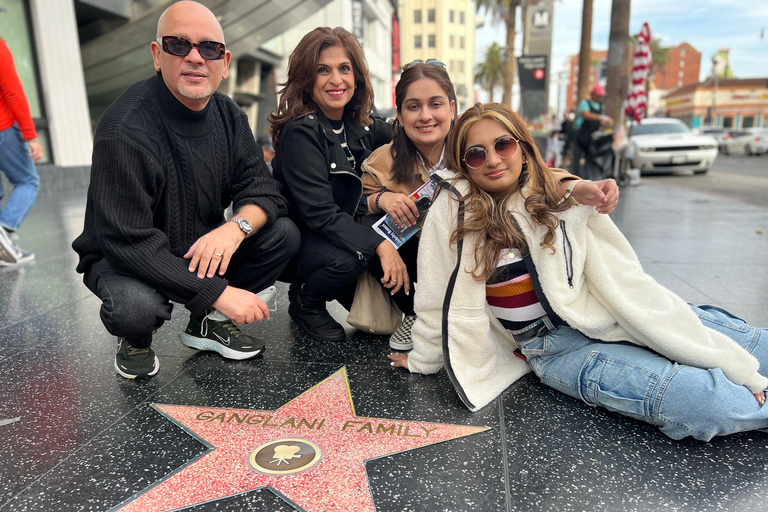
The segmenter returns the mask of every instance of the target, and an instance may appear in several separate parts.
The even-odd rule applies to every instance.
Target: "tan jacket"
[[[427,181],[423,169],[419,166],[413,171],[416,177],[416,181],[413,185],[397,183],[392,178],[391,172],[393,161],[391,150],[392,142],[380,147],[376,150],[365,160],[361,166],[362,170],[363,192],[364,196],[369,196],[383,190],[409,195],[421,185]],[[371,210],[369,205],[369,213],[379,213]]]

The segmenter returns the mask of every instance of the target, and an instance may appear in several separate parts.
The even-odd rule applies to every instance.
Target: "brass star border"
[[[168,511],[214,501],[267,486],[306,512],[349,511],[374,512],[375,508],[365,468],[366,461],[486,431],[489,427],[482,427],[363,417],[355,415],[346,369],[343,368],[274,411],[157,404],[150,405],[208,447],[208,451],[112,509],[127,512]]]

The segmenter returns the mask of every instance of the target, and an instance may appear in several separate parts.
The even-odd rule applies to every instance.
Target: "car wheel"
[[[727,145],[724,145],[723,148],[723,153],[726,155],[730,155],[730,153]]]
[[[753,156],[754,153],[753,152],[750,145],[746,145],[745,148],[745,152],[747,156]]]

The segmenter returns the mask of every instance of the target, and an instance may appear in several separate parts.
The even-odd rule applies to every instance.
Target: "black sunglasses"
[[[219,60],[223,58],[226,52],[226,48],[224,43],[212,41],[202,41],[199,43],[193,43],[186,39],[175,36],[165,36],[157,38],[157,42],[162,45],[163,51],[174,56],[184,57],[188,55],[193,48],[197,48],[198,52],[203,59],[208,60]]]
[[[429,59],[427,60],[416,60],[404,65],[402,69],[405,70],[420,64],[426,64],[432,66],[437,66],[445,68],[446,67],[445,63],[435,59]]]
[[[509,158],[515,153],[518,146],[518,140],[511,136],[506,135],[498,138],[492,147],[498,156],[503,159]],[[470,148],[465,152],[463,160],[470,168],[476,169],[482,167],[485,163],[487,159],[487,149],[476,146]]]

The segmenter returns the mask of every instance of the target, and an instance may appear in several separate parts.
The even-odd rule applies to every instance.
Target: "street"
[[[725,155],[720,152],[713,166],[708,173],[700,175],[686,174],[662,175],[642,175],[641,182],[684,188],[729,197],[746,203],[764,207],[768,207],[768,154],[756,157],[751,157],[744,155]]]

